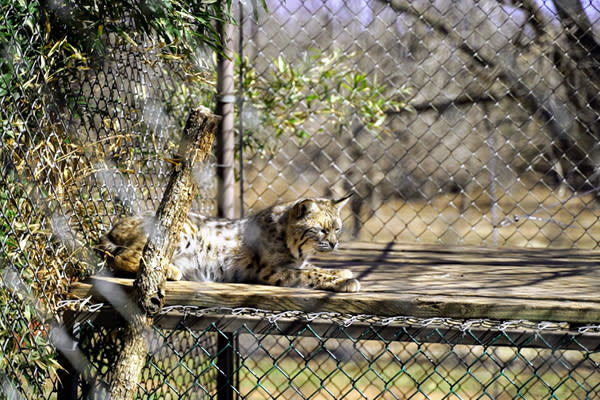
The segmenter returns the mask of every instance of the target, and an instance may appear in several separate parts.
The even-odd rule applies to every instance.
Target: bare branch
[[[123,350],[115,366],[113,378],[110,387],[110,396],[112,400],[133,398],[142,368],[146,360],[148,345],[147,337],[151,331],[152,318],[163,306],[165,295],[166,268],[171,257],[184,220],[188,213],[198,189],[193,177],[192,170],[195,164],[205,160],[210,152],[216,128],[219,118],[203,107],[193,111],[188,119],[179,150],[178,160],[157,211],[154,227],[151,231],[143,253],[134,287],[134,298],[138,308],[132,311],[132,315],[123,336]]]
[[[503,32],[506,43],[502,43],[487,49],[478,42],[478,35],[474,35],[471,28],[461,34],[458,26],[449,26],[452,7],[457,5],[453,2],[448,2],[446,9],[438,4],[434,7],[431,1],[387,0],[391,7],[397,11],[412,15],[438,32],[485,69],[481,71],[489,81],[500,79],[514,98],[533,114],[540,115],[552,135],[558,139],[564,138],[574,125],[572,115],[569,111],[565,99],[559,97],[560,92],[557,88],[562,85],[561,72],[547,59],[545,65],[547,78],[542,85],[537,81],[528,83],[524,76],[530,69],[529,61],[539,59],[545,52],[543,43],[536,42],[524,50],[521,48],[517,49],[515,44],[516,38],[520,32],[516,30],[510,34]],[[473,6],[476,10],[473,15],[482,20],[476,22],[482,27],[488,17],[495,12],[499,20],[512,21],[512,16],[503,9],[501,4],[494,1],[473,2]],[[482,93],[479,97],[493,97],[493,94]],[[556,82],[556,87],[548,85],[548,82]],[[488,7],[483,10],[483,2]]]

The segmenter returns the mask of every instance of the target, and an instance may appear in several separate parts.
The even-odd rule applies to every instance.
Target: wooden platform
[[[567,322],[575,325],[600,324],[600,251],[531,249],[492,249],[435,245],[379,244],[354,242],[344,244],[341,249],[314,260],[317,265],[352,269],[362,284],[362,292],[357,294],[341,294],[322,291],[273,287],[259,285],[186,282],[167,282],[166,305],[191,305],[205,307],[249,307],[273,311],[301,310],[306,312],[329,311],[344,313],[389,316],[441,317],[465,319],[521,320]],[[73,297],[84,298],[92,295],[95,301],[110,301],[117,288],[131,291],[132,279],[104,278],[92,278],[89,282],[75,283],[72,288]]]

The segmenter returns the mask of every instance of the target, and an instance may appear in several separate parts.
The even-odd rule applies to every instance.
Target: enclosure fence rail
[[[138,389],[141,397],[190,398],[304,398],[440,398],[451,395],[461,398],[570,398],[594,398],[600,390],[600,381],[597,376],[600,326],[572,327],[565,323],[520,321],[460,320],[446,318],[384,317],[369,315],[346,315],[332,312],[310,313],[299,311],[275,312],[248,307],[236,308],[219,307],[201,308],[185,305],[173,305],[165,308],[155,321],[150,353],[143,374],[144,378]],[[110,372],[109,352],[103,349],[107,339],[121,330],[112,310],[101,304],[80,305],[72,302],[69,307],[79,310],[74,316],[73,333],[83,352],[91,357],[90,371],[81,374],[75,384],[79,394],[102,399],[106,377]]]

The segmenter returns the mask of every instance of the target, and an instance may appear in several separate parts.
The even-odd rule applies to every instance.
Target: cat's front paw
[[[360,290],[360,282],[356,279],[347,279],[343,281],[342,281],[336,289],[340,292],[355,293],[359,292]]]
[[[340,278],[345,279],[349,279],[353,278],[353,272],[347,269],[341,269],[339,270],[332,270],[334,274]]]
[[[168,280],[178,281],[182,279],[183,275],[180,269],[176,267],[172,264],[169,264],[167,268],[166,276]]]

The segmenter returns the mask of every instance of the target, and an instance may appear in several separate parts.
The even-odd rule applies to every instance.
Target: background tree
[[[411,2],[400,0],[390,0],[389,4],[399,12],[420,16],[424,23],[451,40],[459,51],[470,58],[475,76],[485,82],[474,94],[475,98],[497,100],[506,95],[510,96],[529,113],[539,120],[552,136],[548,148],[550,158],[554,160],[552,167],[561,183],[567,183],[576,190],[600,187],[597,170],[600,165],[600,144],[598,91],[600,84],[598,72],[600,51],[590,17],[579,1],[557,0],[552,3],[532,0],[501,2],[489,0],[475,2],[470,0],[436,2],[435,7],[428,1]],[[598,13],[590,2],[591,15]],[[433,101],[429,106],[441,107]],[[467,25],[459,21],[471,21]]]

